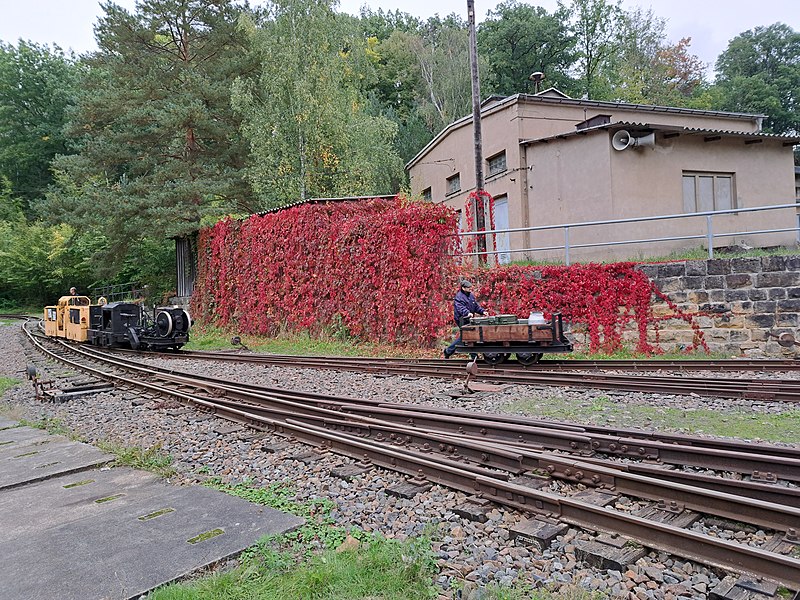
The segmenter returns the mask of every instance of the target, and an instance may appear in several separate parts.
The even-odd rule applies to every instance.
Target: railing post
[[[706,215],[707,233],[708,255],[708,259],[713,259],[713,234],[712,215]]]
[[[568,267],[570,264],[570,246],[569,231],[569,227],[564,227],[565,245],[565,263]]]

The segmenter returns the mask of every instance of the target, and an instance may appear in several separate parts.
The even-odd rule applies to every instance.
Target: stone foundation
[[[709,350],[735,356],[748,356],[793,357],[800,352],[800,347],[784,348],[779,345],[775,336],[788,332],[800,341],[800,256],[774,256],[768,257],[681,261],[671,263],[642,265],[640,269],[682,312],[702,314],[694,318],[703,333]],[[694,333],[690,325],[681,319],[670,319],[660,323],[659,346],[666,351],[679,350],[694,343]],[[674,313],[668,304],[659,298],[654,298],[654,316],[663,316]],[[650,342],[655,343],[655,332],[651,326]]]

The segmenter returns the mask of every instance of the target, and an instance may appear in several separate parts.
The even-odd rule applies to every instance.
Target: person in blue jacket
[[[468,322],[468,320],[476,314],[485,315],[487,310],[480,306],[471,290],[473,284],[467,280],[462,280],[460,284],[460,288],[454,299],[454,321],[459,330],[458,334],[452,342],[444,351],[444,358],[450,358],[455,351],[455,346],[461,342],[461,338],[460,327]]]

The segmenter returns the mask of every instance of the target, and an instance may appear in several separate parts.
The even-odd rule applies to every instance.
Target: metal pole
[[[467,0],[468,21],[469,29],[469,46],[471,73],[473,118],[475,165],[475,180],[476,198],[473,212],[476,216],[476,228],[480,230],[485,229],[485,218],[483,197],[480,192],[484,189],[480,103],[480,87],[478,67],[474,0]],[[478,235],[477,244],[479,252],[486,252],[486,234]],[[486,255],[479,255],[479,261],[486,262]]]
[[[570,244],[569,231],[569,227],[564,227],[565,245],[565,262],[568,267],[570,264]]]
[[[708,255],[708,259],[713,259],[713,236],[712,215],[706,215],[707,233]]]

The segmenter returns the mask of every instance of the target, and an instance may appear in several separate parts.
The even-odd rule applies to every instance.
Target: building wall
[[[746,145],[741,138],[728,138],[706,143],[703,136],[683,135],[666,139],[657,131],[655,147],[616,151],[611,148],[610,132],[600,131],[592,134],[533,144],[526,151],[530,170],[529,209],[533,226],[654,216],[684,213],[682,181],[683,172],[734,173],[736,207],[743,208],[790,203],[793,196],[792,155],[778,140]],[[655,243],[607,246],[570,250],[570,260],[628,259],[669,254],[674,251],[691,247],[706,246],[706,217],[690,217],[682,219],[574,228],[570,229],[570,245],[669,237],[697,236],[697,238]],[[718,216],[713,219],[713,230],[716,234],[795,227],[795,209]],[[770,246],[794,244],[798,233],[792,232],[715,238],[715,248],[733,245]],[[564,234],[561,230],[535,233],[534,248],[564,244]],[[563,260],[564,250],[529,253],[530,258]]]

